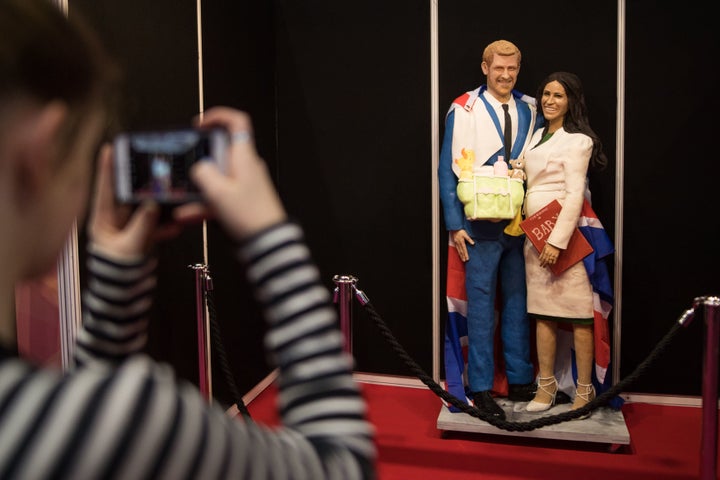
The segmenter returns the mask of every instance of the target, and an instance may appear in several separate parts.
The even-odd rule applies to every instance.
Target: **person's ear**
[[[488,75],[489,71],[489,69],[488,64],[484,61],[481,63],[481,67],[484,75]]]
[[[58,155],[60,151],[62,127],[67,117],[67,107],[63,102],[55,101],[47,104],[35,114],[25,126],[19,152],[20,160],[17,166],[18,181],[22,191],[26,194],[32,194],[39,189],[46,188],[48,182],[51,178],[51,174]]]

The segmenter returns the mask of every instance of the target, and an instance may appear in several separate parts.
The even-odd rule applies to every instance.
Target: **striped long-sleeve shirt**
[[[269,324],[265,345],[278,365],[279,407],[283,426],[271,428],[229,417],[220,407],[207,403],[195,386],[177,379],[169,366],[156,363],[141,352],[146,342],[147,318],[155,285],[154,263],[150,260],[121,261],[90,247],[88,259],[89,283],[83,298],[84,321],[77,340],[76,367],[66,374],[37,368],[6,352],[0,360],[0,479],[203,479],[374,479],[375,448],[373,427],[366,419],[366,408],[352,374],[352,359],[342,348],[342,337],[337,327],[335,308],[304,243],[300,226],[283,222],[253,237],[240,246],[239,257],[247,265],[249,278]]]

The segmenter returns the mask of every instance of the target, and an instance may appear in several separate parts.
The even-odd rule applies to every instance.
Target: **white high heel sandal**
[[[575,400],[570,410],[575,410],[583,407],[589,403],[595,398],[596,394],[594,387],[591,383],[589,384],[585,384],[578,382],[577,385],[575,395]],[[590,417],[591,412],[576,418],[576,420],[580,420],[585,419]],[[581,399],[584,403],[581,405],[577,405],[578,399]],[[584,392],[579,391],[581,386],[583,388]]]
[[[538,394],[541,389],[546,394],[551,397],[550,403],[539,402],[534,399],[529,402],[526,407],[526,411],[531,412],[541,412],[550,409],[555,403],[556,396],[558,389],[556,377],[552,376],[550,377],[538,377]],[[547,387],[555,385],[554,391],[551,392]]]

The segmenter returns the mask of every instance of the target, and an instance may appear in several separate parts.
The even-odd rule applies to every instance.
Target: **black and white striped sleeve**
[[[83,294],[83,323],[76,340],[75,361],[77,366],[82,366],[92,362],[113,367],[121,362],[130,355],[141,352],[147,343],[148,315],[152,304],[156,283],[155,269],[156,260],[151,257],[123,260],[109,256],[92,245],[89,245],[87,258],[88,284]]]
[[[0,443],[8,448],[0,448],[0,479],[23,479],[252,479],[259,478],[317,480],[327,479],[362,480],[375,478],[376,452],[372,425],[366,420],[366,409],[358,386],[352,378],[352,359],[343,349],[334,306],[303,241],[301,228],[284,222],[254,237],[240,246],[240,255],[247,265],[249,277],[269,323],[266,343],[279,367],[279,397],[282,426],[272,427],[231,417],[217,404],[207,402],[193,384],[177,380],[172,369],[138,353],[144,345],[148,310],[155,281],[151,260],[117,261],[98,251],[90,251],[91,280],[85,299],[85,325],[78,341],[76,368],[66,374],[35,368],[19,358],[0,358]]]
[[[266,345],[279,367],[279,400],[283,424],[309,440],[318,453],[329,478],[370,478],[375,457],[374,434],[372,426],[366,419],[366,407],[352,375],[352,358],[343,348],[343,339],[338,327],[337,314],[329,291],[322,283],[316,266],[304,241],[301,228],[293,223],[284,223],[271,228],[244,245],[240,251],[241,260],[247,264],[249,281],[255,288],[256,297],[263,307],[270,328],[266,336]]]

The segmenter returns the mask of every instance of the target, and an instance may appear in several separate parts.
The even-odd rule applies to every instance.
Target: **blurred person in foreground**
[[[101,142],[112,111],[107,102],[115,89],[115,71],[92,34],[78,21],[70,21],[46,0],[0,0],[0,196],[0,222],[6,230],[0,241],[2,300],[0,327],[0,478],[42,479],[145,478],[245,478],[360,479],[375,478],[375,438],[358,385],[352,379],[352,358],[345,352],[330,294],[321,282],[299,225],[289,221],[266,167],[253,146],[251,121],[244,113],[220,106],[206,111],[198,127],[224,126],[234,137],[225,174],[206,161],[195,166],[192,175],[206,202],[177,207],[170,224],[159,223],[159,207],[150,201],[133,210],[114,202],[112,150]],[[154,246],[178,234],[183,227],[213,216],[237,243],[237,258],[246,265],[249,282],[269,324],[265,345],[279,368],[279,413],[283,425],[273,428],[230,417],[219,407],[207,402],[195,386],[177,379],[172,369],[142,353],[147,339],[148,317],[156,284]],[[83,326],[78,335],[73,366],[67,373],[35,366],[17,355],[13,301],[15,283],[41,275],[54,266],[76,218],[84,219],[87,212],[88,289],[83,294]],[[91,205],[92,176],[98,170]],[[94,156],[100,151],[96,170]]]

